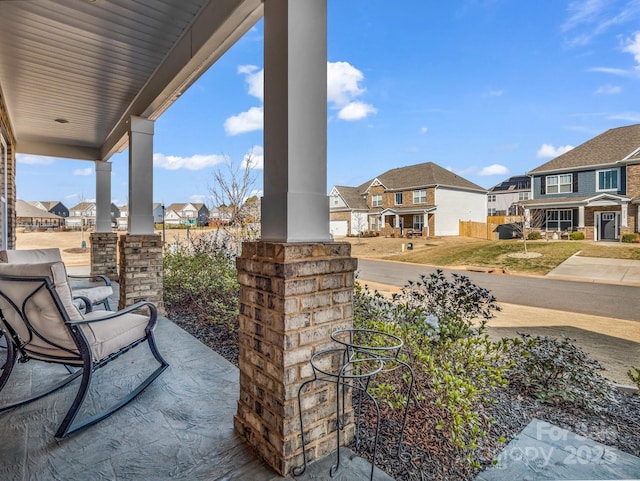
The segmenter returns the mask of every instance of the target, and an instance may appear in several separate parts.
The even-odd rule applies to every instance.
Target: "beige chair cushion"
[[[116,318],[80,326],[90,345],[95,362],[116,351],[137,340],[145,337],[145,328],[149,320],[146,316],[129,313]],[[111,313],[106,311],[96,311],[83,316],[74,304],[68,282],[65,268],[62,262],[35,264],[0,264],[0,275],[36,277],[47,277],[53,280],[53,285],[63,307],[71,320],[95,319]],[[47,339],[65,349],[78,353],[77,348],[55,305],[54,298],[43,288],[27,302],[26,315],[33,328]],[[7,321],[24,341],[31,340],[27,348],[34,357],[57,356],[69,355],[63,351],[35,336],[31,336],[19,315],[0,295],[0,306]],[[37,285],[30,282],[0,280],[0,290],[20,307]]]
[[[112,295],[113,295],[113,290],[111,286],[99,286],[95,287],[74,289],[72,290],[73,296],[82,296],[88,298],[91,302],[93,304],[97,302],[101,302]]]
[[[60,250],[57,248],[48,248],[46,249],[14,250],[4,250],[0,251],[0,262],[19,264],[44,263],[62,261]]]

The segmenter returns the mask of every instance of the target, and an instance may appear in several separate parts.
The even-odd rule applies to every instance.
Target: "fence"
[[[485,223],[470,221],[459,221],[459,235],[463,237],[479,238],[480,239],[493,240],[498,239],[496,229],[499,224],[491,223]]]

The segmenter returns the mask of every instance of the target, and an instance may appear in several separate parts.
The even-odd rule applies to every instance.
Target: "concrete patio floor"
[[[52,480],[69,481],[129,480],[134,481],[193,480],[237,480],[266,481],[285,480],[262,462],[233,430],[233,417],[236,411],[239,391],[238,369],[219,355],[165,318],[161,318],[156,329],[156,337],[160,351],[170,364],[169,368],[132,402],[100,423],[62,440],[55,439],[54,434],[77,390],[78,380],[49,396],[22,407],[0,414],[0,481]],[[89,397],[79,415],[79,420],[91,414],[128,389],[157,365],[145,343],[96,372]],[[0,405],[29,393],[32,386],[51,385],[67,374],[63,367],[31,361],[25,364],[17,364],[9,383],[0,394]],[[329,469],[335,458],[329,457],[310,465],[304,475],[296,479],[304,481],[327,479],[362,480],[369,479],[370,464],[347,451],[343,456],[342,466],[335,478],[329,478]],[[375,479],[381,481],[394,481],[377,469]]]

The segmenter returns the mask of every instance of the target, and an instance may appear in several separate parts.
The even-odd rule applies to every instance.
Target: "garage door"
[[[346,236],[348,231],[348,222],[345,220],[340,220],[336,221],[330,221],[330,233],[334,236]]]

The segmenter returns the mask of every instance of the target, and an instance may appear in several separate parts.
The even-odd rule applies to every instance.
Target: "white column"
[[[578,227],[581,228],[585,227],[585,207],[583,206],[579,206],[578,211]]]
[[[95,233],[107,233],[112,231],[111,218],[111,179],[112,163],[103,161],[95,161],[96,187],[96,218]]]
[[[327,186],[326,140],[327,134],[327,0],[264,0],[264,196],[262,202],[262,240],[281,242],[322,242],[331,240],[329,225],[329,199],[326,192]]]
[[[130,120],[129,141],[129,204],[128,227],[129,234],[141,235],[154,233],[153,202],[153,144],[154,122],[144,118],[132,116]]]
[[[628,204],[624,202],[621,206],[621,227],[628,227]]]

